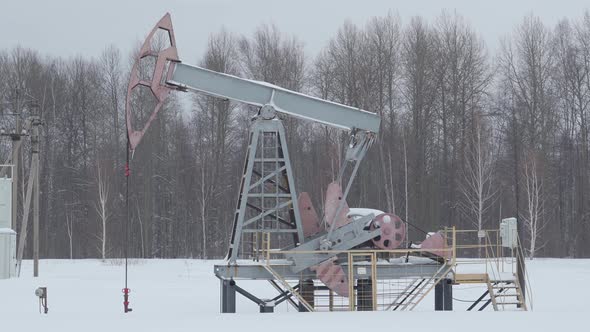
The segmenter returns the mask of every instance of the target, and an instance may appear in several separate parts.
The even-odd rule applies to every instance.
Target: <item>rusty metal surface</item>
[[[166,85],[165,81],[170,80],[175,63],[179,61],[171,18],[169,13],[166,13],[149,34],[143,44],[134,62],[130,75],[130,79],[127,91],[126,106],[126,122],[128,133],[130,147],[133,151],[141,140],[146,131],[162,106],[167,96],[174,88]],[[144,125],[132,123],[132,112],[131,105],[132,91],[141,86],[148,87],[156,99],[157,103],[149,118]],[[141,60],[149,57],[155,57],[155,65],[150,81],[140,78],[139,68]],[[152,49],[153,41],[155,35],[160,29],[166,32],[169,39],[169,47],[159,50]]]

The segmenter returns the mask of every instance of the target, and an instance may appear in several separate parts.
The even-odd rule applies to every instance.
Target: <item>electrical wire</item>
[[[426,235],[428,235],[428,232],[420,228],[412,223],[411,223],[408,221],[403,221],[410,226]]]
[[[126,159],[126,198],[126,220],[124,233],[125,239],[124,254],[125,258],[125,288],[128,289],[128,248],[129,232],[128,228],[130,216],[129,213],[129,176],[130,170],[129,161],[130,163],[129,156],[129,148],[127,148]],[[129,147],[129,141],[128,144]]]
[[[473,303],[477,300],[468,300],[460,299],[453,297],[453,300],[460,302]]]
[[[126,210],[126,221],[124,227],[124,259],[125,271],[124,282],[125,286],[123,290],[124,296],[124,312],[126,313],[132,311],[129,307],[129,301],[128,299],[130,291],[128,287],[128,258],[129,254],[128,250],[129,244],[129,230],[130,216],[129,195],[130,161],[130,155],[131,147],[128,134],[127,137],[127,145],[125,170],[126,186],[125,200]]]

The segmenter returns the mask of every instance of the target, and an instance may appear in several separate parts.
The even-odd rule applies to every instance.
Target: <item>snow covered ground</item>
[[[433,299],[426,298],[417,312],[298,313],[286,304],[279,306],[274,314],[258,314],[256,305],[242,298],[238,298],[238,314],[219,314],[219,281],[212,275],[214,261],[176,259],[178,260],[136,260],[130,265],[131,313],[122,314],[123,266],[117,261],[81,260],[41,260],[39,278],[32,278],[32,265],[30,261],[23,262],[22,277],[18,279],[0,280],[0,331],[32,331],[37,328],[46,331],[296,331],[304,332],[320,330],[333,332],[370,330],[389,331],[518,331],[586,331],[590,312],[590,260],[554,259],[538,259],[528,263],[534,295],[534,312],[493,312],[491,307],[484,312],[467,312],[460,310],[467,304],[454,301],[456,312],[433,312]],[[43,315],[38,313],[38,301],[33,292],[39,285],[48,287],[49,315]],[[481,287],[454,287],[454,297],[459,300],[474,299],[483,292]],[[268,284],[261,282],[252,284],[239,284],[246,288],[259,287],[257,294],[266,292],[269,298],[276,293]]]

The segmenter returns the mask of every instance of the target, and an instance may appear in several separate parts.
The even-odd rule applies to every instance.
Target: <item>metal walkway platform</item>
[[[442,264],[433,261],[428,259],[421,259],[416,262],[411,262],[407,263],[380,261],[376,264],[377,272],[376,279],[380,280],[387,279],[396,279],[412,277],[420,277],[424,278],[437,277],[446,277],[438,274]],[[276,278],[265,268],[266,262],[241,261],[237,261],[235,265],[214,265],[214,274],[221,279],[248,280],[272,280]],[[292,272],[290,262],[286,260],[275,260],[267,264],[285,280],[298,280],[311,276],[315,276],[315,272],[308,269],[297,273]],[[359,263],[355,263],[355,268],[353,272],[355,278],[371,278],[371,269],[360,266]],[[343,270],[348,276],[348,263],[342,263]]]

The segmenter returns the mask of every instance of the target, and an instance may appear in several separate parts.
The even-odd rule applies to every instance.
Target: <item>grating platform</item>
[[[291,262],[287,260],[277,260],[279,259],[268,262],[256,262],[245,260],[238,260],[235,265],[214,265],[214,274],[221,279],[250,280],[272,280],[276,278],[266,268],[266,264],[274,270],[285,280],[298,280],[305,276],[311,276],[316,274],[308,269],[301,272],[295,273],[291,271]],[[375,279],[379,280],[415,277],[429,278],[433,277],[445,277],[438,274],[442,264],[438,263],[429,259],[415,257],[407,263],[398,259],[389,261],[383,260],[378,261],[376,265],[377,274]],[[354,278],[372,278],[371,269],[363,267],[362,263],[354,263]],[[347,263],[340,263],[347,276],[349,267]],[[370,266],[369,262],[366,266]]]

